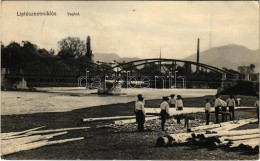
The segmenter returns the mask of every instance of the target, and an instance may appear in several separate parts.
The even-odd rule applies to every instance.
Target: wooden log
[[[219,124],[204,125],[202,126],[192,127],[192,130],[195,131],[200,131],[207,130],[215,128],[225,127],[225,126],[230,124],[234,124],[234,121],[230,121],[226,122],[223,122]]]
[[[247,147],[251,149],[255,149],[256,146],[259,146],[259,138],[251,138],[253,139],[243,140],[232,141],[231,144],[230,148],[233,148],[241,146]]]
[[[188,141],[190,139],[192,139],[192,134],[190,133],[180,133],[178,134],[169,134],[168,137],[172,138],[172,143],[184,143]]]
[[[54,144],[58,144],[74,141],[83,140],[84,138],[85,137],[80,137],[78,138],[66,139],[62,140],[52,141],[46,141],[46,140],[38,142],[33,143],[25,144],[19,146],[8,148],[4,148],[6,149],[1,148],[1,154],[2,156],[5,155],[14,153],[22,151],[29,150],[45,146]]]
[[[223,141],[221,142],[214,142],[213,145],[218,147],[221,146],[225,146],[229,145],[230,142],[228,141]]]
[[[82,122],[99,121],[110,120],[123,119],[127,119],[136,118],[136,116],[117,116],[113,117],[108,117],[94,118],[86,118],[82,119]],[[146,115],[146,117],[150,117],[154,115]]]
[[[15,132],[5,133],[1,133],[1,139],[3,139],[7,138],[11,136],[18,135],[26,133],[37,130],[41,128],[44,128],[46,126],[42,126],[40,127],[39,127],[27,130],[19,132]]]
[[[259,134],[248,134],[250,135],[245,135],[231,136],[220,137],[219,139],[222,141],[232,141],[245,140],[257,138],[259,138]]]
[[[246,135],[255,134],[259,134],[259,129],[249,129],[245,130],[237,130],[225,131],[221,131],[217,133],[205,134],[207,133],[194,133],[192,134],[196,136],[195,137],[201,136],[203,138],[215,137],[228,136],[237,136]]]
[[[3,139],[2,137],[1,140],[8,140],[17,138],[28,137],[30,135],[25,134],[23,135],[10,136]]]
[[[26,133],[30,135],[33,134],[38,134],[45,133],[58,132],[63,131],[76,130],[87,129],[91,127],[76,127],[74,128],[69,128],[55,129],[45,130],[37,131],[33,131]]]
[[[127,119],[134,118],[137,116],[117,116],[113,117],[108,117],[94,118],[83,118],[82,121],[83,122],[98,121],[108,120],[123,119]]]
[[[164,136],[158,137],[157,142],[156,141],[157,146],[167,146],[175,144],[185,143],[189,141],[191,141],[189,140],[193,138],[192,137],[191,133],[179,133],[177,134],[170,134],[166,136]]]
[[[114,121],[114,124],[118,125],[122,124],[126,124],[135,123],[136,121],[136,119],[129,119],[125,120],[120,120]],[[156,119],[160,118],[157,116],[153,116],[151,117],[146,117],[145,120],[147,121]]]
[[[257,121],[257,119],[252,118],[250,119],[240,120],[237,122],[233,122],[231,121],[226,125],[222,127],[216,128],[208,131],[214,132],[213,131],[215,131],[215,132],[222,131],[226,131],[231,130],[244,125],[248,124],[252,122]]]
[[[156,144],[156,145],[160,147],[165,146],[166,146],[170,145],[170,141],[169,141],[168,137],[158,137]]]
[[[56,134],[42,135],[37,135],[25,137],[19,138],[8,140],[2,140],[1,143],[2,148],[4,147],[11,146],[22,145],[20,144],[30,143],[36,141],[47,139],[53,138],[55,136],[63,135],[67,133],[66,130],[65,132],[55,133]]]

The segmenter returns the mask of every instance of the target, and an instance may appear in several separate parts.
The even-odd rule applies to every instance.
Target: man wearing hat
[[[164,131],[164,128],[165,122],[169,115],[169,102],[168,104],[169,98],[167,97],[163,97],[163,101],[160,105],[161,111],[160,115],[161,113],[161,118],[162,122],[161,123],[162,131]]]
[[[139,132],[144,130],[145,114],[144,104],[143,102],[144,98],[142,96],[138,96],[138,100],[136,102],[135,106],[136,120],[138,124],[138,130]]]
[[[171,107],[175,107],[176,101],[175,95],[173,94],[171,95],[170,96],[169,102],[170,106]]]

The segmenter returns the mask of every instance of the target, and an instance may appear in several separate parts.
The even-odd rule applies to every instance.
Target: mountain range
[[[202,63],[206,64],[220,68],[225,67],[229,69],[232,69],[237,70],[238,66],[240,66],[244,65],[248,66],[253,63],[256,67],[254,72],[259,72],[259,49],[257,50],[251,50],[244,46],[233,44],[229,44],[231,45],[227,45],[216,47],[200,52],[200,63]],[[135,57],[131,58],[127,57],[123,57],[123,58],[119,56],[115,53],[94,53],[94,61],[100,60],[106,62],[112,62],[115,60],[119,62],[124,62],[122,61],[129,62],[127,61],[139,60],[140,58]],[[184,60],[195,61],[197,56],[196,53],[186,58],[184,58]]]
[[[202,63],[206,64],[220,68],[225,67],[229,69],[232,69],[237,70],[237,67],[245,65],[248,66],[253,63],[256,67],[254,71],[259,72],[259,49],[257,50],[251,50],[246,47],[239,45],[233,44],[229,44],[231,45],[219,46],[221,47],[216,47],[200,52],[200,63]],[[194,54],[184,59],[187,60],[192,61],[196,61],[197,55],[198,54]]]

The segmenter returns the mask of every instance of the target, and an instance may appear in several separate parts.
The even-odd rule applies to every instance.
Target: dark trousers
[[[183,107],[177,107],[177,110],[183,110]]]
[[[170,104],[170,107],[175,107],[175,104]]]
[[[222,107],[221,111],[224,112],[228,111],[227,110],[227,108],[226,107]],[[226,115],[222,114],[222,122],[226,121],[225,120],[225,116]]]
[[[138,125],[138,131],[143,131],[144,129],[145,116],[144,115],[142,110],[138,110],[136,114],[136,118]]]
[[[219,107],[215,107],[215,123],[219,123]]]
[[[234,110],[234,106],[229,106],[229,111],[231,114],[231,118],[233,121],[235,117]]]
[[[210,112],[207,110],[205,111],[206,119],[206,125],[209,125]]]
[[[180,124],[180,120],[182,116],[181,115],[178,115],[177,117],[176,115],[177,123]],[[183,110],[183,107],[177,107],[177,110]]]
[[[161,126],[162,130],[164,130],[164,126],[166,121],[167,115],[167,114],[166,110],[161,110]]]

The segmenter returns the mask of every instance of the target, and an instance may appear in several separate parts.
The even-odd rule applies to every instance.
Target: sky
[[[1,41],[7,46],[12,40],[20,43],[25,40],[33,43],[42,48],[55,49],[56,54],[59,50],[58,41],[69,36],[78,37],[85,41],[88,35],[91,37],[91,42],[93,53],[115,53],[122,57],[158,58],[161,48],[162,58],[182,59],[196,53],[197,43],[197,39],[200,38],[200,50],[203,51],[210,48],[230,44],[236,44],[245,46],[253,50],[259,49],[259,6],[258,2],[252,1],[231,1],[227,2],[221,1],[217,2],[187,1],[163,1],[159,2],[153,1],[102,1],[104,2],[96,1],[25,1],[21,2],[15,1],[3,1],[1,8],[2,19],[1,24]],[[49,11],[57,12],[57,16],[17,16],[17,13],[29,11],[30,12]],[[68,16],[68,12],[72,13],[75,12],[80,14],[80,16]]]

